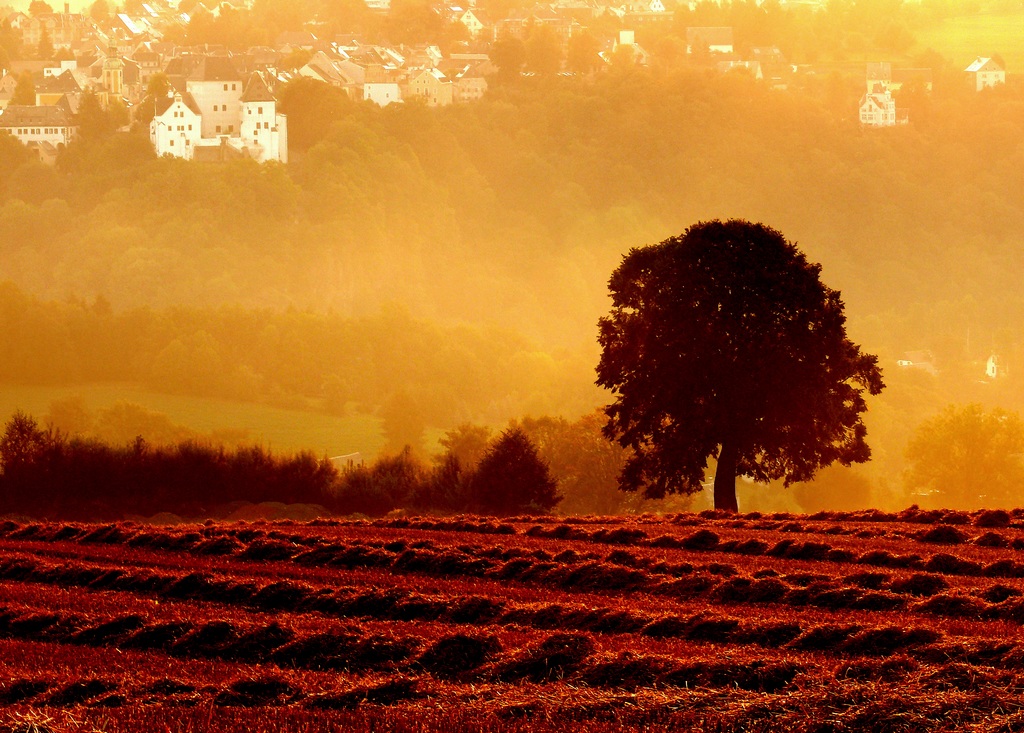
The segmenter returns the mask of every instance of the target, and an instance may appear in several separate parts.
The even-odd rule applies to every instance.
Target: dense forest
[[[412,406],[422,425],[444,430],[466,421],[499,427],[511,419],[548,414],[576,419],[606,401],[594,385],[596,319],[607,309],[606,279],[628,248],[665,239],[701,219],[739,217],[775,226],[823,266],[822,280],[845,295],[851,337],[880,357],[890,388],[872,403],[867,422],[876,460],[864,469],[877,501],[909,504],[903,489],[904,449],[915,427],[950,403],[975,402],[1021,410],[1024,298],[1018,285],[1024,205],[1018,195],[1024,163],[1024,94],[1016,84],[976,94],[952,77],[918,100],[913,124],[888,130],[864,130],[854,120],[859,89],[836,74],[779,92],[740,74],[720,76],[702,69],[613,69],[598,78],[533,77],[494,87],[482,102],[433,110],[415,103],[379,109],[312,82],[298,81],[280,91],[292,135],[293,161],[287,167],[240,162],[213,166],[154,158],[142,133],[96,134],[70,147],[55,169],[33,162],[15,140],[0,138],[0,315],[0,379],[13,383],[140,382],[161,390],[382,414],[390,407]],[[931,350],[938,375],[898,368],[895,361],[910,350]],[[998,352],[1011,376],[984,384],[984,359]]]

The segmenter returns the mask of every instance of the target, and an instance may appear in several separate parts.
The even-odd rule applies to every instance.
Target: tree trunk
[[[730,442],[723,442],[718,457],[714,483],[714,508],[734,513],[738,512],[738,505],[735,490],[737,450],[735,444]]]

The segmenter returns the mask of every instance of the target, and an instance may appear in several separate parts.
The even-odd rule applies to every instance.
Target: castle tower
[[[241,117],[240,132],[243,144],[252,152],[252,156],[259,161],[276,160],[287,161],[286,138],[282,131],[284,115],[277,115],[276,100],[260,72],[252,72],[241,97]]]

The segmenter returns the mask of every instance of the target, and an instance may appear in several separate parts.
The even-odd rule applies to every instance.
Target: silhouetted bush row
[[[561,498],[555,490],[557,484],[526,434],[518,428],[509,429],[491,443],[475,470],[464,470],[451,454],[432,470],[421,465],[408,449],[396,456],[385,456],[368,466],[360,464],[340,472],[331,461],[306,452],[280,457],[259,446],[232,449],[188,440],[172,446],[152,446],[140,438],[125,446],[111,446],[95,440],[67,437],[52,429],[42,430],[33,418],[19,411],[10,419],[0,440],[0,512],[63,519],[104,519],[169,512],[190,516],[212,516],[223,506],[236,501],[319,505],[334,513],[380,515],[401,508],[448,512],[470,509],[492,514],[549,511]],[[229,549],[210,546],[207,555]]]
[[[164,511],[190,515],[207,515],[221,505],[236,501],[324,504],[330,501],[339,474],[330,462],[304,452],[288,457],[275,456],[259,445],[230,451],[222,447],[186,442],[169,447],[150,445],[139,439],[129,446],[111,446],[96,441],[66,438],[55,431],[41,430],[32,418],[18,412],[10,421],[0,442],[0,512],[60,518],[115,518],[130,514],[149,515]]]

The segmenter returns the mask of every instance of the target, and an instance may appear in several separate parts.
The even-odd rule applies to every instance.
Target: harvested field
[[[548,517],[290,521],[155,527],[136,525],[0,522],[0,730],[103,731],[539,731],[714,730],[719,731],[1016,730],[1024,719],[1024,560],[1024,513],[908,512],[729,516],[710,512],[662,517],[557,519]]]

